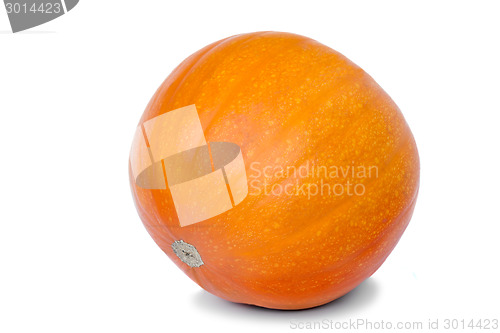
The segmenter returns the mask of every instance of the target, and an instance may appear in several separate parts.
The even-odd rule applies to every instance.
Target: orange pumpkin
[[[419,160],[414,138],[398,107],[368,74],[339,53],[311,39],[294,34],[275,32],[260,32],[233,36],[208,45],[183,61],[162,84],[148,105],[139,123],[129,161],[130,184],[139,215],[154,241],[190,278],[207,291],[229,301],[279,309],[304,309],[327,303],[349,292],[377,270],[395,246],[409,222],[415,205],[419,182]]]

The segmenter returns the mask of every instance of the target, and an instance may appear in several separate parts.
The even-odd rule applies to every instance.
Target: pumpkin
[[[205,290],[226,300],[277,309],[303,309],[325,304],[348,293],[377,270],[392,251],[408,224],[414,210],[419,184],[419,159],[413,135],[396,104],[368,74],[341,54],[314,40],[294,34],[278,32],[257,32],[233,36],[208,45],[187,58],[173,71],[154,94],[138,124],[129,159],[130,184],[138,213],[147,230],[157,244],[184,273]]]

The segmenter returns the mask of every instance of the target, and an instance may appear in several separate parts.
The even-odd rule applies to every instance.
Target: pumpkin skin
[[[358,179],[350,174],[322,180],[333,185],[348,182],[364,184],[364,195],[296,195],[265,193],[250,195],[254,188],[249,184],[249,195],[239,204],[226,212],[198,223],[181,227],[169,189],[147,189],[138,187],[130,171],[130,184],[138,213],[151,237],[179,268],[205,290],[226,300],[277,309],[303,309],[325,304],[349,292],[375,272],[394,248],[408,224],[414,210],[419,184],[419,159],[414,138],[398,107],[370,76],[338,52],[311,39],[294,34],[277,32],[257,32],[229,37],[207,46],[187,58],[169,75],[148,104],[139,124],[170,111],[195,103],[207,142],[223,141],[236,143],[241,149],[249,182],[255,180],[260,184],[306,184],[320,180],[294,175],[278,176],[269,171],[312,163],[319,166],[377,166],[377,177]],[[173,252],[172,243],[180,240],[193,245],[203,260],[201,267],[190,267]],[[267,173],[258,174],[255,169],[261,170],[268,165]]]

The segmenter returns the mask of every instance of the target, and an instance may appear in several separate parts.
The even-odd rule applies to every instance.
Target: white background
[[[249,332],[262,331],[290,331],[293,323],[327,320],[423,321],[426,328],[428,319],[474,319],[499,319],[499,241],[500,45],[500,3],[496,1],[342,1],[201,1],[197,2],[85,0],[62,18],[19,34],[11,34],[5,10],[0,6],[0,249],[0,332],[192,332],[206,330]],[[184,275],[150,239],[136,212],[130,193],[127,173],[128,151],[136,124],[151,96],[174,67],[190,54],[212,42],[231,35],[261,30],[289,31],[311,37],[339,51],[370,73],[400,106],[416,138],[421,160],[421,188],[414,216],[399,244],[380,270],[350,294],[323,307],[304,311],[277,311],[229,303],[207,293]]]

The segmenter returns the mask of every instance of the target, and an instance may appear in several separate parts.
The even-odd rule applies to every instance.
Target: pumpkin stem
[[[173,242],[171,246],[174,252],[180,260],[186,264],[191,267],[199,267],[204,264],[199,253],[196,248],[192,245],[181,240],[178,240]]]

